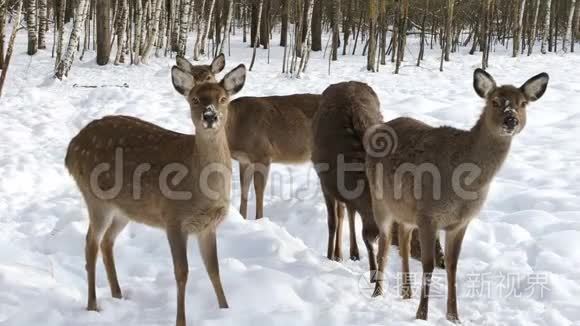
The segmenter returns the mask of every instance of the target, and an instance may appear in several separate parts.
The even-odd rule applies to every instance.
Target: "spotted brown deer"
[[[229,145],[232,155],[239,163],[241,191],[240,212],[243,217],[247,218],[247,205],[250,186],[253,180],[256,197],[256,219],[263,217],[263,205],[264,195],[271,163],[280,163],[295,164],[304,163],[310,161],[312,138],[311,121],[318,108],[320,95],[314,94],[294,94],[296,95],[260,97],[241,97],[232,101],[229,106],[229,113],[226,127]],[[335,203],[336,219],[334,223],[337,227],[333,229],[333,243],[328,245],[328,259],[342,260],[342,224],[344,212],[344,204]],[[194,65],[182,57],[178,57],[177,64],[180,68],[191,73],[198,82],[212,81],[207,76],[218,70],[210,68],[217,62],[223,67],[224,61],[216,58],[210,66]],[[350,259],[359,260],[359,250],[356,242],[355,223],[355,214],[354,210],[348,210],[350,249]]]
[[[422,258],[423,276],[419,307],[416,313],[416,319],[427,319],[429,294],[434,262],[436,231],[445,230],[445,255],[448,287],[447,310],[447,320],[459,321],[456,293],[456,269],[463,239],[469,223],[479,212],[484,203],[492,180],[506,159],[514,136],[522,131],[526,123],[526,111],[528,103],[540,99],[548,86],[549,76],[543,73],[531,78],[520,87],[508,85],[498,86],[492,77],[482,69],[476,69],[473,83],[476,93],[487,102],[476,125],[469,130],[460,130],[449,127],[434,128],[420,121],[409,118],[399,118],[373,127],[369,132],[369,138],[375,138],[388,133],[396,138],[396,146],[385,152],[370,150],[367,155],[366,168],[372,195],[374,214],[381,233],[378,254],[379,275],[373,296],[383,294],[382,273],[386,264],[391,226],[394,220],[399,223],[401,232],[405,237],[414,228],[418,229]],[[403,270],[408,271],[408,252],[403,259]],[[403,287],[409,287],[408,280],[403,280]]]
[[[180,134],[132,117],[122,116],[110,116],[88,123],[69,144],[65,162],[83,197],[89,212],[89,226],[86,238],[86,267],[88,278],[88,310],[97,310],[95,286],[95,267],[100,245],[112,295],[115,299],[122,297],[114,262],[113,249],[115,239],[130,221],[142,223],[165,230],[171,250],[177,287],[177,308],[176,325],[182,326],[186,325],[185,310],[185,292],[188,275],[187,240],[190,234],[197,236],[200,253],[221,308],[228,306],[220,278],[216,244],[216,228],[225,217],[229,208],[231,184],[231,158],[225,130],[230,97],[241,90],[245,82],[246,67],[240,65],[225,76],[220,83],[205,83],[196,85],[192,76],[177,67],[172,67],[172,79],[175,89],[186,97],[190,107],[191,117],[196,130],[196,135]]]

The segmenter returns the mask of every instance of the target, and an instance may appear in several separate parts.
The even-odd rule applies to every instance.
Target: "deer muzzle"
[[[214,105],[210,105],[206,107],[202,113],[202,121],[205,128],[212,129],[216,129],[218,126],[219,121],[218,116],[219,118],[218,112]]]

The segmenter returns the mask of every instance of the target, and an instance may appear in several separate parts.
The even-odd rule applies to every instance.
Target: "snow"
[[[84,268],[84,238],[87,227],[87,214],[78,192],[63,165],[67,142],[89,121],[110,114],[128,114],[180,132],[193,132],[186,103],[171,87],[170,76],[171,58],[154,58],[149,65],[97,67],[93,51],[86,52],[85,62],[75,62],[69,78],[61,82],[51,79],[54,63],[48,50],[31,57],[25,55],[26,34],[20,32],[0,107],[0,302],[0,325],[173,325],[175,314],[176,290],[168,245],[163,231],[132,223],[119,237],[116,248],[117,269],[125,299],[111,299],[102,261],[97,263],[97,295],[100,312],[86,312],[86,278]],[[489,71],[499,83],[521,84],[535,74],[545,71],[552,77],[546,95],[528,109],[528,126],[515,140],[509,158],[493,184],[480,218],[473,221],[466,234],[458,272],[459,313],[464,325],[580,325],[580,148],[579,78],[580,56],[576,54],[552,54],[513,58],[500,46],[491,57]],[[222,280],[231,309],[221,311],[192,239],[189,248],[190,270],[186,304],[189,325],[446,325],[446,283],[444,271],[436,271],[433,292],[441,293],[430,301],[429,321],[414,321],[418,301],[419,273],[415,277],[413,299],[402,301],[395,288],[401,266],[396,247],[391,250],[388,266],[389,289],[384,297],[371,299],[367,277],[368,262],[357,223],[362,261],[331,262],[325,258],[327,234],[326,213],[316,177],[310,164],[291,166],[274,164],[265,198],[265,219],[244,221],[237,211],[240,191],[236,166],[231,208],[227,219],[217,232]],[[365,72],[366,58],[359,56],[340,57],[328,76],[328,60],[313,52],[307,71],[298,81],[281,74],[282,48],[274,46],[267,65],[267,51],[259,50],[256,64],[240,96],[321,92],[331,83],[353,79],[369,83],[379,95],[386,120],[404,115],[418,118],[432,124],[468,128],[475,122],[483,104],[472,89],[472,74],[482,58],[468,55],[463,48],[445,67],[445,72],[438,72],[439,53],[428,49],[421,69],[414,66],[418,43],[412,38],[401,74],[394,76],[392,63],[374,74]],[[226,71],[241,63],[250,63],[251,51],[237,36],[232,38],[232,56],[227,57]],[[129,87],[80,88],[73,85],[121,85],[127,83]],[[421,265],[412,260],[411,271],[420,273]],[[345,257],[348,250],[347,229],[343,240]],[[256,210],[251,196],[249,216]]]

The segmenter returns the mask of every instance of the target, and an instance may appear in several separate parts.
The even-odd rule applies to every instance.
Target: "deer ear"
[[[479,68],[474,71],[474,80],[473,85],[476,92],[480,97],[484,98],[492,92],[497,86],[492,76],[482,69]]]
[[[246,70],[245,65],[241,64],[235,68],[227,74],[224,77],[220,83],[220,84],[227,92],[230,96],[235,94],[239,92],[243,87],[245,83],[246,77]]]
[[[195,83],[192,75],[182,70],[178,66],[173,66],[171,72],[172,78],[172,82],[175,89],[181,94],[185,96],[189,94],[190,90],[194,87]]]
[[[192,64],[186,59],[182,56],[177,56],[176,59],[176,65],[182,70],[189,73],[192,73],[193,69],[193,64]]]
[[[216,57],[212,62],[210,66],[211,70],[213,74],[217,74],[223,70],[225,66],[225,55],[222,53]]]
[[[549,75],[546,73],[541,73],[531,78],[523,84],[520,88],[521,90],[530,101],[535,101],[542,97],[546,90],[549,80]]]

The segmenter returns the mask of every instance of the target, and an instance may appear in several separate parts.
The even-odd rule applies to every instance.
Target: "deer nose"
[[[519,123],[517,118],[514,116],[510,115],[504,118],[504,126],[508,129],[515,129]]]
[[[218,114],[217,111],[213,105],[210,105],[203,110],[202,117],[203,121],[207,123],[208,127],[210,127],[211,128],[213,124],[217,122],[218,118]]]

